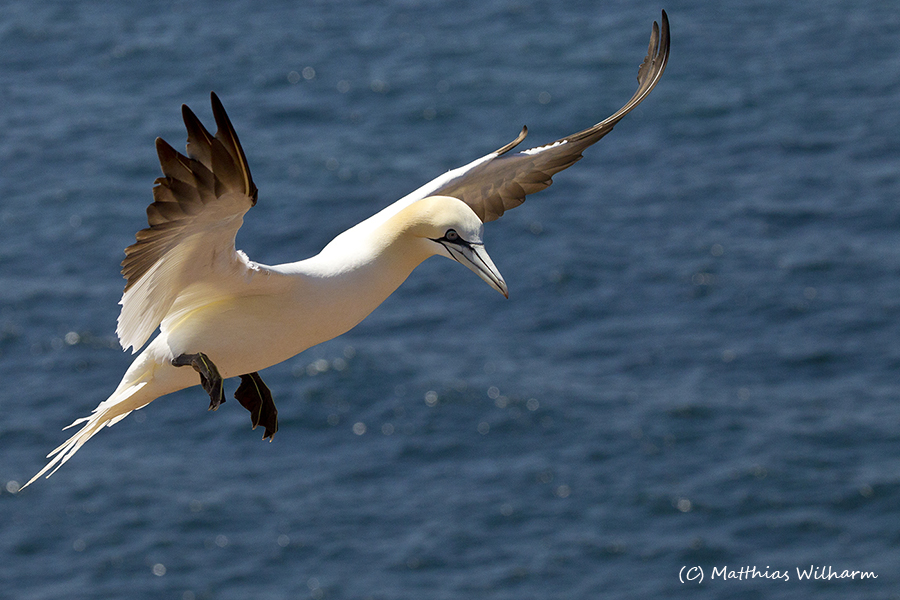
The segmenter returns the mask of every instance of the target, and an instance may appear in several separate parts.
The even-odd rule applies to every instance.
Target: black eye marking
[[[449,249],[448,244],[455,246],[470,248],[474,245],[481,245],[479,244],[474,244],[462,238],[456,230],[451,228],[447,230],[442,238],[434,238],[431,240],[443,245]]]

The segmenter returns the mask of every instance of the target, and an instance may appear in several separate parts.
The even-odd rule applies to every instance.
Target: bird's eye
[[[460,238],[459,234],[453,229],[449,229],[445,234],[445,239],[450,242],[459,242]]]

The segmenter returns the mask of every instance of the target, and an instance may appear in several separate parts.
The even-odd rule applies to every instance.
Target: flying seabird
[[[48,478],[104,426],[110,426],[165,394],[200,384],[210,397],[210,411],[225,401],[223,379],[241,377],[234,397],[250,412],[253,428],[262,425],[270,442],[278,428],[277,409],[259,372],[353,328],[394,292],[418,265],[430,256],[446,256],[466,266],[507,298],[507,285],[483,247],[483,225],[522,203],[526,196],[550,186],[553,175],[580,160],[583,150],[603,137],[651,92],[664,72],[669,54],[669,24],[664,10],[660,26],[654,21],[647,56],[639,67],[637,92],[621,109],[596,125],[546,145],[510,153],[527,135],[527,127],[510,143],[466,165],[447,172],[337,236],[318,255],[298,262],[269,266],[254,262],[234,246],[245,213],[256,204],[258,193],[238,137],[217,95],[210,95],[217,132],[212,136],[187,106],[181,107],[187,132],[186,156],[158,138],[156,147],[164,176],[155,180],[153,203],[147,209],[149,227],[136,233],[136,242],[126,249],[121,271],[126,280],[117,330],[121,345],[136,354],[159,327],[159,335],[137,356],[110,397],[69,427],[82,425],[79,431],[48,455],[50,461],[23,488],[49,471]]]

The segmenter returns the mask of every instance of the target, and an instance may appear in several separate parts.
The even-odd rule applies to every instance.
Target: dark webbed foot
[[[210,401],[209,410],[214,411],[218,409],[219,405],[225,402],[223,384],[223,380],[214,363],[204,353],[198,353],[194,354],[183,354],[172,360],[172,365],[177,367],[186,366],[190,366],[199,373],[202,387],[210,395]]]
[[[265,427],[265,433],[262,440],[268,439],[271,441],[278,429],[277,410],[273,401],[270,391],[257,372],[241,375],[241,383],[235,393],[235,397],[251,414],[251,421],[254,429],[261,424]]]

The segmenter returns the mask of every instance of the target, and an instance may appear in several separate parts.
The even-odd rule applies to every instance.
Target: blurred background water
[[[897,598],[900,593],[900,385],[900,174],[900,10],[894,0],[601,2],[513,0],[226,2],[3,1],[0,5],[0,499],[0,599],[538,598]],[[44,464],[42,457],[67,436],[59,429],[106,399],[130,361],[114,339],[122,252],[142,226],[158,167],[152,142],[157,135],[182,146],[181,102],[209,121],[208,91],[219,93],[240,135],[261,194],[237,241],[253,259],[270,264],[312,256],[333,236],[428,180],[506,143],[527,123],[531,146],[550,141],[604,119],[631,96],[650,30],[662,7],[671,15],[671,63],[656,92],[555,184],[485,229],[487,247],[511,288],[508,301],[452,261],[429,260],[359,328],[264,373],[280,408],[281,428],[273,444],[261,443],[235,400],[212,415],[199,387],[166,397],[97,436],[55,476],[17,495],[13,492]],[[795,567],[871,570],[873,581],[796,581]],[[709,581],[712,567],[788,570],[792,580]],[[682,566],[701,566],[708,577],[701,585],[678,583]]]

